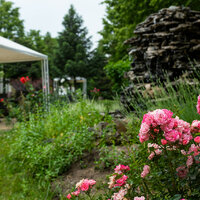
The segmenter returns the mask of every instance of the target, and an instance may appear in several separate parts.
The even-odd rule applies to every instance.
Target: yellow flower
[[[80,121],[81,123],[84,119],[84,117],[82,116],[80,116]]]

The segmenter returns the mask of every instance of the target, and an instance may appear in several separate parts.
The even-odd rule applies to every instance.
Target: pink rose
[[[119,166],[118,164],[114,170],[115,170],[115,173],[122,174],[123,171],[129,171],[130,169],[130,167],[128,166],[123,165],[119,164]]]
[[[68,194],[66,198],[69,199],[71,199],[72,195],[71,197],[71,194]]]
[[[151,153],[148,157],[149,160],[152,160],[154,158],[155,154],[156,153],[152,152]]]
[[[88,191],[89,187],[89,183],[86,181],[84,181],[81,186],[80,189],[83,191]]]
[[[113,200],[120,200],[124,199],[124,197],[127,193],[127,189],[120,189],[118,193],[114,193],[112,197]]]
[[[190,168],[188,167],[192,166],[193,162],[193,157],[192,156],[188,156],[188,158],[186,162],[187,167]]]
[[[139,197],[134,197],[134,200],[145,200],[145,197],[143,196]]]
[[[71,193],[72,195],[77,196],[80,194],[80,189],[76,191]]]
[[[143,172],[141,173],[141,177],[144,178],[148,175],[150,171],[150,167],[147,165],[146,164],[143,168]]]
[[[164,135],[167,141],[174,142],[176,142],[179,138],[181,133],[175,130],[173,130],[169,132],[166,132]]]
[[[198,114],[200,114],[200,96],[199,94],[197,102],[197,106],[196,106]]]
[[[194,138],[194,140],[196,143],[200,143],[200,136],[198,136]]]
[[[126,179],[127,181],[128,176],[124,175],[122,177],[117,180],[116,181],[117,184],[114,185],[114,187],[120,186],[120,187],[126,184]]]
[[[115,183],[115,181],[116,175],[113,175],[109,177],[109,179],[108,186],[109,184],[108,188],[111,189],[114,187]]]
[[[79,190],[84,191],[88,191],[90,187],[91,188],[95,183],[96,185],[96,181],[92,179],[88,180],[89,179],[83,179],[78,183],[76,184],[76,188]]]
[[[196,133],[200,132],[200,121],[196,120],[194,120],[191,125],[191,133]]]
[[[183,155],[187,155],[187,152],[185,150],[181,150],[181,154]]]
[[[166,145],[167,144],[167,140],[163,139],[161,139],[161,141],[162,145]]]

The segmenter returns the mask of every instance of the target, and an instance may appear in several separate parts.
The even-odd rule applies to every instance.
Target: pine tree
[[[83,21],[81,17],[77,14],[72,4],[67,14],[65,15],[63,23],[64,29],[63,31],[59,33],[58,42],[58,47],[56,57],[56,64],[60,71],[60,77],[67,75],[72,77],[75,78],[76,76],[87,77],[87,72],[88,58],[89,50],[91,46],[90,37],[87,37],[88,31],[87,33],[87,29],[83,26]]]

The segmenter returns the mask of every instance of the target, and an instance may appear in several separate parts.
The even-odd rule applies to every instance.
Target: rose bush
[[[109,190],[108,195],[103,199],[114,200],[165,200],[195,200],[200,199],[200,190],[199,186],[200,182],[200,121],[194,120],[191,124],[174,115],[172,111],[165,109],[156,109],[158,110],[151,111],[144,115],[138,136],[141,144],[133,156],[133,162],[130,166],[120,165],[116,166],[115,171],[109,178],[108,186]],[[197,111],[200,115],[200,95],[197,102]],[[74,193],[70,193],[67,198],[70,199],[73,195],[78,196]],[[92,188],[87,184],[86,191]],[[81,188],[74,192],[83,191]]]

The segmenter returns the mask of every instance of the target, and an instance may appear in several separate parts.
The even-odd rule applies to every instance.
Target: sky
[[[82,18],[84,22],[82,26],[87,27],[88,31],[88,36],[92,36],[93,47],[97,47],[97,41],[102,37],[97,33],[103,29],[102,19],[105,15],[105,5],[100,4],[102,0],[9,0],[14,3],[14,7],[20,7],[19,13],[20,11],[20,19],[24,20],[25,31],[29,31],[31,29],[40,30],[42,35],[46,35],[46,32],[50,32],[53,38],[54,37],[58,36],[58,32],[62,32],[63,28],[62,24],[63,18],[67,13],[69,9],[71,4],[73,4],[77,12]]]

